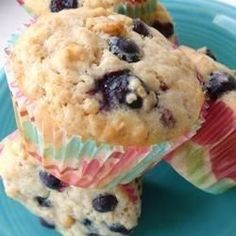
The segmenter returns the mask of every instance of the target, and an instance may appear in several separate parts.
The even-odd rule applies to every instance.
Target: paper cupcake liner
[[[231,188],[236,185],[236,110],[235,103],[231,105],[226,104],[223,100],[219,100],[211,105],[207,114],[205,123],[202,126],[191,139],[168,155],[165,159],[176,171],[195,186],[207,192],[215,194],[221,193]]]
[[[126,15],[132,18],[139,18],[143,20],[148,23],[149,22],[150,22],[155,14],[155,12],[157,8],[158,0],[124,0],[124,1],[114,6],[114,11],[120,14]]]
[[[121,192],[122,190],[127,197],[128,195],[128,197],[133,204],[137,204],[139,199],[142,194],[142,183],[141,179],[136,179],[136,180],[128,184],[121,185],[119,186],[121,190]],[[138,184],[138,188],[137,186]]]
[[[20,5],[21,6],[25,9],[28,14],[35,17],[34,13],[25,5],[25,1],[23,0],[16,0]]]
[[[106,144],[102,144],[98,145],[94,140],[82,141],[79,137],[65,138],[61,147],[57,147],[46,143],[41,133],[34,124],[33,122],[25,121],[22,124],[20,119],[20,126],[23,135],[26,141],[26,148],[31,155],[36,158],[47,171],[66,183],[76,186],[86,188],[92,188],[103,187],[112,188],[120,184],[125,184],[142,175],[144,171],[160,161],[163,156],[179,145],[180,140],[176,141],[176,143],[163,143],[159,145],[154,145],[150,147],[139,148],[135,147],[125,148],[118,146],[113,146]]]
[[[4,170],[4,163],[1,163],[1,159],[6,157],[6,152],[3,152],[4,148],[9,149],[10,146],[10,153],[17,155],[17,152],[20,152],[21,157],[20,158],[24,157],[25,160],[29,161],[33,161],[34,164],[36,162],[35,161],[29,154],[25,152],[24,147],[21,136],[19,130],[17,130],[3,139],[0,143],[0,167]],[[136,180],[128,184],[118,186],[119,190],[120,191],[126,196],[129,198],[130,202],[132,202],[134,205],[138,203],[142,194],[142,183],[141,179],[136,179]],[[16,160],[18,160],[18,156],[15,156]],[[2,153],[4,153],[3,155],[2,157]]]
[[[22,6],[24,6],[24,0],[15,0]]]
[[[34,103],[27,98],[20,89],[15,80],[14,75],[7,64],[6,69],[9,87],[12,95],[13,104],[16,114],[17,125],[21,133],[25,140],[25,146],[29,153],[36,158],[47,171],[63,181],[69,184],[80,187],[88,188],[107,187],[112,188],[120,184],[125,184],[130,182],[144,173],[148,169],[159,162],[163,157],[193,136],[195,131],[199,127],[199,123],[194,129],[194,131],[175,140],[161,143],[148,147],[125,147],[105,144],[99,144],[94,140],[90,140],[84,141],[78,136],[68,138],[65,132],[63,133],[60,147],[54,143],[48,143],[45,139],[44,133],[48,131],[46,121],[44,121],[45,125],[39,130],[35,123],[34,118],[30,115],[30,111],[34,110]],[[52,130],[52,136],[58,132]]]

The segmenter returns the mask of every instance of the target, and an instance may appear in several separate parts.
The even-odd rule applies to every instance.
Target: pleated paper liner
[[[157,8],[158,0],[124,0],[114,6],[114,11],[120,14],[126,15],[132,18],[139,18],[148,23],[151,22],[155,14]]]
[[[21,6],[31,15],[34,16],[34,13],[25,5],[25,1],[23,0],[16,0],[20,5]],[[35,0],[38,1],[40,0]]]
[[[206,120],[202,127],[198,130],[196,135],[190,140],[168,155],[165,159],[176,171],[195,186],[209,193],[218,194],[223,192],[231,188],[236,185],[236,91],[232,91],[225,95],[210,106],[206,118]]]
[[[61,147],[56,147],[52,144],[46,144],[42,134],[32,122],[24,120],[22,124],[20,119],[20,127],[22,130],[25,141],[26,149],[30,154],[31,156],[35,157],[46,170],[64,182],[76,186],[86,188],[102,188],[100,187],[112,188],[120,184],[127,184],[143,174],[144,171],[160,161],[163,156],[188,139],[185,137],[172,143],[168,142],[145,148],[131,147],[126,149],[119,146],[113,146],[105,144],[98,145],[94,140],[83,141],[78,136],[70,139],[65,138]]]
[[[24,147],[20,133],[17,129],[16,131],[15,131],[4,139],[0,144],[0,174],[2,169],[3,171],[4,169],[4,164],[5,160],[3,160],[6,154],[9,153],[16,153],[13,155],[17,155],[18,153],[18,152],[25,153],[25,155],[24,159],[26,160],[30,160],[34,163],[36,162],[35,161],[29,154],[25,152]],[[140,201],[140,197],[142,193],[142,183],[141,179],[136,179],[136,180],[128,184],[124,185],[119,185],[118,187],[121,192],[126,196],[128,197],[130,201],[134,204],[136,204]],[[9,151],[4,152],[6,148],[7,149],[11,150]],[[15,156],[16,160],[19,159],[17,158],[19,157]],[[23,155],[21,154],[19,154],[19,155]]]
[[[61,131],[63,134],[60,141],[61,145],[58,147],[56,135],[58,130],[52,131],[52,136],[55,137],[55,143],[47,143],[44,134],[48,132],[47,118],[41,122],[44,124],[40,131],[34,121],[34,117],[30,116],[30,111],[34,110],[34,103],[27,98],[19,88],[14,78],[14,75],[7,64],[6,69],[9,86],[12,94],[13,105],[15,110],[16,115],[17,125],[21,133],[25,140],[25,144],[28,152],[37,159],[46,170],[68,184],[80,187],[88,188],[107,187],[112,188],[120,184],[127,184],[143,174],[148,169],[159,162],[163,157],[186,141],[195,134],[196,130],[200,127],[201,118],[191,133],[182,136],[174,140],[157,144],[149,147],[131,147],[125,148],[121,146],[115,146],[107,144],[99,144],[94,140],[88,140],[84,141],[78,136],[68,138],[65,132]]]

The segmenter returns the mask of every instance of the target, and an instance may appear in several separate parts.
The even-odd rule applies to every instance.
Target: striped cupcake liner
[[[29,162],[35,163],[35,160],[28,154],[30,153],[25,152],[24,147],[20,133],[17,129],[16,131],[15,131],[0,142],[0,174],[1,176],[1,171],[4,171],[5,166],[4,164],[4,160],[3,160],[6,156],[7,155],[15,155],[11,158],[18,160],[18,158],[17,156],[19,151],[21,153],[18,155],[24,155],[24,160],[31,161]],[[140,198],[142,194],[142,183],[141,179],[136,179],[136,180],[128,184],[118,186],[120,192],[122,192],[128,198],[131,203],[135,205],[140,203]]]
[[[195,136],[168,155],[165,159],[176,171],[191,183],[197,187],[209,193],[218,194],[226,191],[236,185],[236,93],[234,90],[225,96],[231,96],[233,103],[225,102],[224,100],[224,96],[211,105],[205,118],[206,120],[202,127],[197,132]]]
[[[21,6],[25,9],[28,14],[32,16],[35,16],[33,12],[25,5],[25,1],[23,0],[16,0],[20,5]]]
[[[157,8],[158,0],[125,0],[120,3],[114,6],[113,10],[118,13],[121,14],[126,15],[132,18],[139,18],[143,20],[147,23],[151,22],[155,14]]]

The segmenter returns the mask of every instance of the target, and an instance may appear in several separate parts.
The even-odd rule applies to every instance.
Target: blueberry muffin
[[[170,15],[164,6],[155,0],[137,0],[139,1],[131,0],[84,0],[83,5],[89,8],[102,7],[107,9],[111,9],[116,12],[127,15],[133,18],[139,18],[144,21],[149,25],[153,27],[163,34],[167,38],[173,42],[177,41],[174,34],[174,24],[172,19]],[[145,12],[144,8],[148,8],[147,12]]]
[[[208,49],[204,48],[197,51],[186,47],[180,47],[185,52],[194,63],[199,71],[205,93],[207,103],[205,107],[205,123],[190,140],[170,154],[166,159],[176,171],[194,185],[203,190],[211,193],[218,194],[230,189],[236,185],[235,178],[236,173],[235,168],[236,138],[236,76],[232,70],[221,64],[216,61],[216,56]]]
[[[65,9],[78,8],[84,6],[84,7],[93,8],[102,7],[106,9],[110,9],[119,13],[127,15],[133,18],[140,18],[150,25],[158,30],[166,37],[173,42],[176,42],[176,38],[174,32],[174,25],[171,17],[165,7],[155,0],[134,1],[116,0],[36,0],[17,0],[22,4],[30,11],[35,15],[39,16],[45,14],[49,12],[58,12]],[[148,9],[148,17],[143,9]]]
[[[156,30],[149,27],[140,20],[133,20],[125,16],[112,13],[102,8],[90,10],[81,8],[76,10],[61,11],[57,14],[48,14],[41,18],[27,30],[17,41],[10,56],[10,68],[21,91],[31,104],[26,108],[29,115],[43,135],[47,142],[52,143],[66,137],[80,136],[82,140],[95,140],[99,143],[127,146],[147,146],[176,138],[191,131],[193,127],[199,119],[204,97],[194,66],[181,50],[177,49]]]
[[[180,46],[179,49],[183,51],[191,60],[195,65],[198,71],[204,80],[206,80],[210,73],[214,72],[215,71],[224,71],[230,73],[232,73],[232,71],[224,65],[217,62],[217,59],[213,52],[209,49],[205,47],[197,50],[184,46]]]
[[[5,190],[7,195],[22,204],[39,217],[41,218],[41,222],[44,226],[58,230],[62,235],[69,236],[86,236],[90,235],[109,236],[130,235],[137,224],[141,209],[140,204],[141,184],[138,180],[125,186],[119,186],[114,189],[92,190],[88,190],[72,187],[65,184],[39,167],[37,163],[27,154],[24,151],[23,145],[18,134],[12,139],[6,139],[0,156],[0,174],[4,183]]]

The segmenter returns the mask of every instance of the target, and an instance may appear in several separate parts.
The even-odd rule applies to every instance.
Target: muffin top
[[[92,10],[80,8],[75,10],[63,11],[57,14],[46,14],[30,27],[26,31],[18,40],[10,56],[10,66],[18,85],[24,94],[32,103],[27,109],[37,126],[49,140],[52,133],[61,132],[68,137],[79,136],[83,139],[93,139],[100,143],[104,143],[127,146],[145,146],[162,142],[184,135],[191,130],[198,120],[204,97],[200,83],[194,66],[181,50],[177,49],[157,31],[138,20],[133,20],[123,15],[116,14],[102,8]]]
[[[77,8],[82,6],[84,2],[84,0],[16,0],[23,4],[35,15],[39,16],[45,14],[49,12],[56,12],[60,11],[64,9],[70,9]]]
[[[67,9],[83,7],[92,8],[103,7],[103,8],[112,10],[119,13],[127,15],[133,18],[140,18],[153,27],[161,32],[164,36],[170,40],[175,43],[176,39],[174,33],[174,25],[172,19],[170,15],[163,5],[162,5],[156,0],[144,0],[140,1],[130,0],[42,0],[38,1],[32,0],[18,0],[26,6],[34,15],[39,16],[49,12],[58,12],[62,10],[67,10]]]
[[[212,101],[219,99],[226,103],[230,107],[235,111],[236,109],[236,73],[232,70],[224,65],[218,62],[216,57],[210,50],[206,48],[202,48],[197,50],[192,49],[185,46],[181,46],[180,48],[190,59],[196,66],[197,69],[200,74],[203,81],[203,86],[207,96],[208,100]]]
[[[216,61],[216,57],[215,56],[209,49],[205,48],[201,48],[197,50],[195,50],[186,46],[180,46],[179,49],[189,57],[196,67],[198,71],[201,75],[204,81],[207,80],[208,77],[212,72],[217,71],[222,71],[230,73],[232,73],[232,71],[224,65]]]
[[[140,5],[144,6],[147,3],[152,4],[151,7],[155,7],[158,1],[154,0],[136,0],[138,1],[132,0],[42,0],[38,1],[32,0],[17,0],[21,3],[25,4],[26,7],[30,10],[37,15],[41,15],[50,12],[58,12],[65,9],[70,9],[82,7],[95,8],[102,7],[107,9],[109,8],[118,7],[122,5],[127,5],[131,6],[136,5],[136,6]],[[121,9],[121,10],[125,11],[125,8]],[[119,9],[116,10],[119,11]]]

